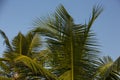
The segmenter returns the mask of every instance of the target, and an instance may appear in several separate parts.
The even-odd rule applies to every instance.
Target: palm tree
[[[38,19],[35,24],[36,24],[36,28],[30,32],[29,31],[27,35],[23,35],[22,33],[18,33],[18,35],[14,37],[11,44],[5,33],[1,30],[0,29],[0,33],[3,37],[7,48],[4,53],[2,58],[0,58],[0,75],[4,76],[6,78],[17,78],[17,80],[21,80],[21,79],[25,80],[29,79],[40,79],[40,77],[44,77],[48,80],[119,80],[120,78],[120,57],[115,61],[114,61],[109,57],[103,57],[103,59],[98,59],[98,55],[99,51],[98,51],[96,43],[95,34],[92,32],[91,27],[94,22],[103,10],[102,8],[97,6],[93,7],[92,14],[88,23],[82,24],[75,24],[73,19],[62,5],[60,5],[54,14],[45,19]],[[41,44],[42,44],[40,40],[41,36],[42,36],[47,43],[46,47],[49,49],[43,51],[43,47],[41,50]],[[51,68],[49,70],[45,68],[46,64],[47,65]],[[0,77],[0,79],[3,78],[4,77]]]
[[[85,80],[89,79],[88,80],[92,79],[92,78],[95,73],[96,67],[94,64],[97,57],[97,53],[99,52],[96,47],[96,42],[94,38],[94,34],[91,30],[91,27],[94,22],[98,16],[99,16],[103,9],[101,7],[97,7],[99,6],[93,8],[92,15],[88,23],[82,24],[75,24],[73,19],[68,13],[65,8],[61,5],[60,6],[52,16],[50,16],[46,19],[38,19],[35,24],[36,24],[36,28],[33,31],[33,32],[41,34],[41,35],[46,37],[49,49],[53,52],[51,52],[52,60],[54,60],[50,63],[53,63],[52,70],[51,71],[56,74],[59,75],[61,80]]]
[[[4,53],[2,58],[0,58],[0,64],[1,64],[3,65],[0,65],[1,69],[0,68],[1,76],[3,72],[5,76],[10,77],[16,78],[15,74],[17,74],[17,80],[25,79],[28,78],[32,77],[33,79],[36,78],[40,78],[41,76],[45,77],[49,80],[54,80],[55,76],[53,75],[49,75],[52,74],[47,71],[47,70],[43,68],[40,58],[41,54],[40,47],[42,44],[41,45],[40,36],[39,38],[38,34],[34,34],[30,32],[28,34],[24,36],[22,33],[18,33],[18,35],[14,37],[11,44],[9,40],[5,34],[2,30],[0,30],[0,34],[3,36],[5,44],[6,44],[7,48]]]

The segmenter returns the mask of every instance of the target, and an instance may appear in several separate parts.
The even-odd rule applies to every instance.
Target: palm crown
[[[103,59],[99,59],[98,56],[99,51],[97,47],[95,36],[94,32],[91,29],[92,25],[97,18],[101,13],[103,10],[100,6],[93,7],[92,14],[88,22],[89,23],[81,24],[75,24],[73,19],[70,15],[62,5],[60,5],[54,14],[45,19],[38,19],[35,23],[35,28],[26,35],[21,34],[23,33],[18,33],[18,35],[14,37],[11,44],[5,33],[1,30],[0,29],[0,33],[3,37],[6,44],[7,49],[5,51],[2,58],[0,58],[0,65],[1,63],[0,70],[0,74],[4,75],[8,77],[12,77],[11,73],[15,73],[19,74],[18,78],[16,79],[40,79],[38,78],[43,77],[49,80],[119,80],[120,76],[120,58],[119,58],[115,61],[114,61],[109,57],[103,57]],[[44,39],[47,45],[45,47],[47,48],[41,48],[42,43],[40,40],[41,37],[46,39]],[[46,65],[50,67],[50,69],[45,68]]]

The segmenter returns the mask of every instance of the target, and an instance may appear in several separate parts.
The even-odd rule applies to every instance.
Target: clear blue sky
[[[120,57],[120,0],[3,0],[4,2],[4,3],[0,9],[0,29],[2,29],[6,34],[9,38],[10,40],[20,31],[25,34],[25,33],[31,29],[32,29],[33,25],[32,25],[34,21],[37,17],[41,17],[46,16],[54,12],[56,8],[59,4],[63,4],[64,6],[75,20],[75,23],[84,23],[85,21],[87,22],[90,16],[92,8],[95,4],[99,4],[103,5],[104,9],[104,11],[99,17],[96,21],[93,26],[93,29],[97,36],[96,36],[100,45],[102,45],[98,48],[100,48],[102,54],[100,55],[109,55],[114,59],[116,59],[119,55]],[[4,49],[5,49],[5,46],[3,46],[3,40],[1,36],[0,37],[0,54],[2,54]]]

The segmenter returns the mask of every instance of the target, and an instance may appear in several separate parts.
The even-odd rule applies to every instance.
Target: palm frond
[[[108,56],[106,57],[101,58],[103,59],[99,59],[98,66],[98,70],[96,74],[96,77],[101,80],[119,80],[120,76],[120,70],[119,72],[120,68],[120,65],[119,67],[120,63],[119,64],[120,59],[118,58],[115,62],[111,59],[112,58]]]
[[[87,32],[88,32],[90,28],[99,15],[102,13],[103,9],[101,6],[94,6],[92,11],[92,15],[88,23],[88,27]]]
[[[25,54],[27,52],[26,49],[26,42],[25,38],[23,34],[19,32],[17,36],[16,35],[12,41],[12,45],[13,45],[14,52],[21,54]]]
[[[30,53],[34,51],[39,51],[38,48],[40,48],[41,44],[42,45],[40,40],[40,36],[37,34],[32,34],[31,32],[26,35],[26,39],[28,43],[28,53]]]
[[[116,70],[116,71],[120,72],[120,57],[118,57],[115,61],[113,65]]]
[[[5,39],[4,40],[5,45],[6,43],[7,51],[12,51],[12,47],[7,36],[6,35],[1,29],[0,32],[1,36]]]
[[[30,58],[26,56],[23,55],[19,56],[19,57],[15,59],[15,61],[22,62],[28,67],[32,70],[32,72],[37,74],[38,73],[42,74],[43,75],[49,80],[52,80],[50,79],[54,80],[58,80],[54,75],[50,73],[40,65]]]

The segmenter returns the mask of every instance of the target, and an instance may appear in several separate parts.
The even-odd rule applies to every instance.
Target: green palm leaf
[[[28,47],[25,46],[27,42],[26,41],[25,37],[20,31],[17,36],[16,35],[12,41],[12,43],[14,51],[15,52],[19,54],[26,54],[27,53],[26,49],[27,50],[26,48]]]
[[[120,78],[120,66],[118,65],[120,65],[119,61],[120,63],[120,58],[119,58],[115,61],[112,60],[111,57],[107,56],[108,57],[103,57],[103,59],[99,59],[98,66],[98,70],[96,74],[96,76],[98,79],[99,80],[119,80]]]
[[[34,51],[40,51],[36,49],[40,48],[41,44],[40,38],[38,34],[32,34],[30,31],[26,36],[26,37],[28,44],[28,53],[30,53]]]
[[[12,51],[12,48],[8,38],[5,33],[1,30],[0,29],[0,33],[4,39],[4,43],[6,44],[7,50],[8,51]]]
[[[50,73],[39,64],[35,62],[37,61],[30,59],[32,58],[30,58],[26,56],[22,55],[20,56],[14,60],[18,62],[23,62],[26,66],[32,70],[32,72],[36,74],[39,73],[43,75],[49,80],[52,80],[50,79],[54,80],[58,80],[54,75]]]

